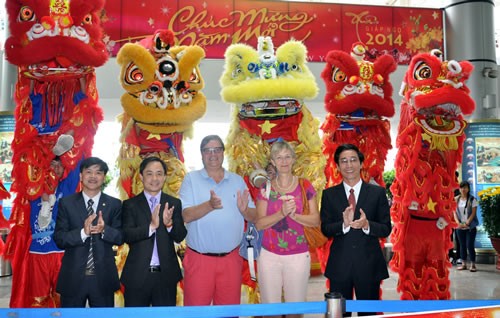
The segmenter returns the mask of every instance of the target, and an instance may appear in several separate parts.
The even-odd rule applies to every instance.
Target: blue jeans
[[[467,259],[467,250],[469,254],[469,260],[474,263],[476,259],[475,248],[475,240],[477,232],[476,227],[471,229],[456,229],[456,233],[458,237],[460,244],[460,258],[465,262]]]

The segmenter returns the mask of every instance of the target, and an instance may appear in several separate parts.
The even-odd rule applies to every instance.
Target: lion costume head
[[[264,167],[268,164],[270,144],[277,140],[286,140],[296,147],[297,159],[294,169],[295,174],[311,180],[318,191],[324,187],[324,158],[321,152],[321,144],[318,132],[318,122],[311,114],[304,102],[317,96],[318,89],[315,79],[307,65],[307,49],[301,42],[293,40],[285,42],[275,50],[271,37],[259,37],[257,50],[248,45],[239,43],[229,46],[225,53],[225,66],[220,82],[222,88],[221,95],[224,101],[235,106],[231,128],[227,139],[226,152],[229,158],[229,168],[242,176],[248,181],[249,176],[256,166]]]
[[[201,90],[205,85],[199,69],[199,64],[206,54],[200,46],[175,46],[173,32],[169,30],[159,30],[139,43],[127,43],[118,51],[117,62],[121,67],[120,82],[125,91],[120,101],[124,110],[122,117],[122,147],[119,162],[121,170],[121,178],[120,185],[128,198],[142,191],[142,185],[138,176],[138,169],[142,156],[155,155],[166,161],[169,168],[167,181],[164,190],[176,196],[185,173],[182,143],[183,138],[190,135],[193,123],[204,115],[206,108],[206,99]]]

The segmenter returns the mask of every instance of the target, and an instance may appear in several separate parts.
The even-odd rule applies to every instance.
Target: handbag
[[[328,240],[328,238],[324,236],[321,230],[320,226],[316,226],[312,227],[304,226],[304,234],[309,246],[313,248],[318,248],[323,246]],[[306,215],[310,214],[310,210],[306,192],[304,185],[304,182],[302,178],[300,178],[299,181],[302,193],[303,208],[302,215]]]
[[[239,249],[239,253],[242,257],[248,261],[249,265],[250,276],[251,280],[256,281],[256,276],[254,262],[258,257],[260,253],[262,245],[262,231],[258,231],[253,223],[247,221],[247,229],[244,234],[241,241]]]

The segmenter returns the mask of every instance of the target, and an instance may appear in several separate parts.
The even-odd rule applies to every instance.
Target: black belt
[[[155,272],[161,272],[161,267],[158,265],[153,265],[155,266],[150,266],[148,270],[148,271],[152,273]]]
[[[223,257],[229,255],[232,251],[231,252],[217,253],[203,253],[199,252],[194,249],[190,247],[189,248],[189,249],[198,254],[204,255],[206,256],[219,257]]]
[[[440,218],[427,218],[419,216],[411,215],[409,216],[413,219],[427,221],[436,221]]]

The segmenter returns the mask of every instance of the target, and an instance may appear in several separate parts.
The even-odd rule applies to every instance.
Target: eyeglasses
[[[219,154],[223,152],[223,147],[213,147],[211,148],[204,148],[201,150],[203,154]]]
[[[359,161],[360,160],[356,157],[352,157],[350,158],[343,158],[339,160],[339,163],[343,165],[345,165],[349,163],[353,164]]]

